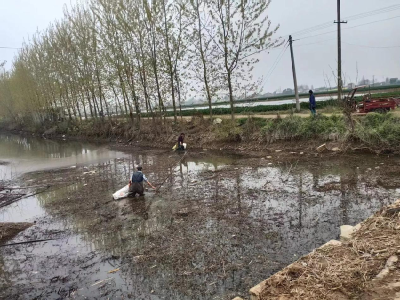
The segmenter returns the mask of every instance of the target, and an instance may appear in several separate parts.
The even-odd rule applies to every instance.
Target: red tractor
[[[400,99],[390,98],[373,98],[371,93],[364,94],[362,102],[357,103],[354,97],[357,90],[366,86],[361,86],[355,88],[349,93],[347,97],[345,97],[345,102],[347,106],[358,113],[366,114],[370,112],[385,113],[395,109],[400,103]]]

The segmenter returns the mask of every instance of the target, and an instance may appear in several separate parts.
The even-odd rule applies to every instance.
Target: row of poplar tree
[[[17,54],[9,71],[4,71],[0,76],[0,102],[2,115],[16,121],[33,116],[43,122],[48,115],[61,109],[68,118],[83,119],[113,116],[127,116],[140,122],[141,115],[160,116],[164,114],[167,107],[171,107],[176,122],[180,106],[191,94],[207,100],[212,115],[211,102],[222,94],[229,99],[233,118],[233,102],[245,89],[249,93],[255,92],[258,87],[250,74],[262,51],[281,45],[281,40],[273,37],[278,27],[272,26],[267,16],[270,0],[89,0],[64,9],[64,18],[52,24],[44,31],[38,32],[25,43]]]

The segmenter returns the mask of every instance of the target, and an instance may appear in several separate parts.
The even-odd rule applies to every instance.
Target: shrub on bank
[[[302,120],[300,136],[303,138],[310,138],[319,137],[324,139],[328,139],[331,134],[335,134],[341,137],[347,130],[345,122],[343,116],[339,115],[335,115],[328,117],[321,115],[319,115],[314,118],[310,117]]]
[[[268,124],[261,129],[261,133],[265,137],[267,141],[272,142],[276,140],[288,140],[303,139],[320,138],[325,140],[328,139],[331,134],[335,134],[338,136],[343,136],[346,131],[346,126],[343,117],[341,116],[334,115],[330,117],[319,115],[314,118],[313,117],[303,118],[294,115],[286,118],[278,118],[273,120],[269,120]]]
[[[366,117],[360,119],[356,124],[354,135],[355,138],[368,146],[386,148],[398,148],[400,145],[400,119],[394,115],[390,113],[386,114],[370,113],[365,116]]]
[[[238,142],[242,140],[242,137],[243,131],[238,120],[224,120],[223,122],[214,129],[214,133],[217,140],[225,142]]]

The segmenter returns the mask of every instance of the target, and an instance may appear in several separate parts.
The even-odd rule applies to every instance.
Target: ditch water
[[[237,296],[247,297],[248,289],[327,241],[338,238],[340,224],[354,225],[400,197],[400,182],[397,175],[400,168],[400,158],[354,155],[287,161],[280,161],[278,157],[253,157],[209,151],[189,151],[183,159],[181,154],[149,149],[130,149],[126,151],[114,151],[100,145],[3,135],[0,140],[0,161],[9,162],[0,166],[4,179],[14,179],[14,183],[29,186],[51,186],[44,192],[0,209],[0,222],[35,222],[33,226],[18,235],[8,243],[50,238],[55,240],[0,248],[0,299],[40,299],[81,298],[98,299],[117,298],[146,299],[231,299]],[[125,185],[135,165],[141,163],[150,182],[158,186],[165,182],[158,193],[147,191],[145,197],[115,201],[111,199],[112,193]]]

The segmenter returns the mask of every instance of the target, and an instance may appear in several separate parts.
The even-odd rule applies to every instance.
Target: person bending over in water
[[[182,132],[178,138],[178,148],[176,149],[181,150],[185,150],[183,143],[184,143],[185,134],[183,133]]]
[[[148,180],[144,174],[142,172],[142,168],[141,166],[137,166],[137,171],[133,173],[133,174],[130,181],[129,182],[129,192],[130,196],[135,197],[136,194],[139,194],[139,196],[143,196],[144,195],[144,191],[143,182],[146,182],[151,188],[156,189]]]

